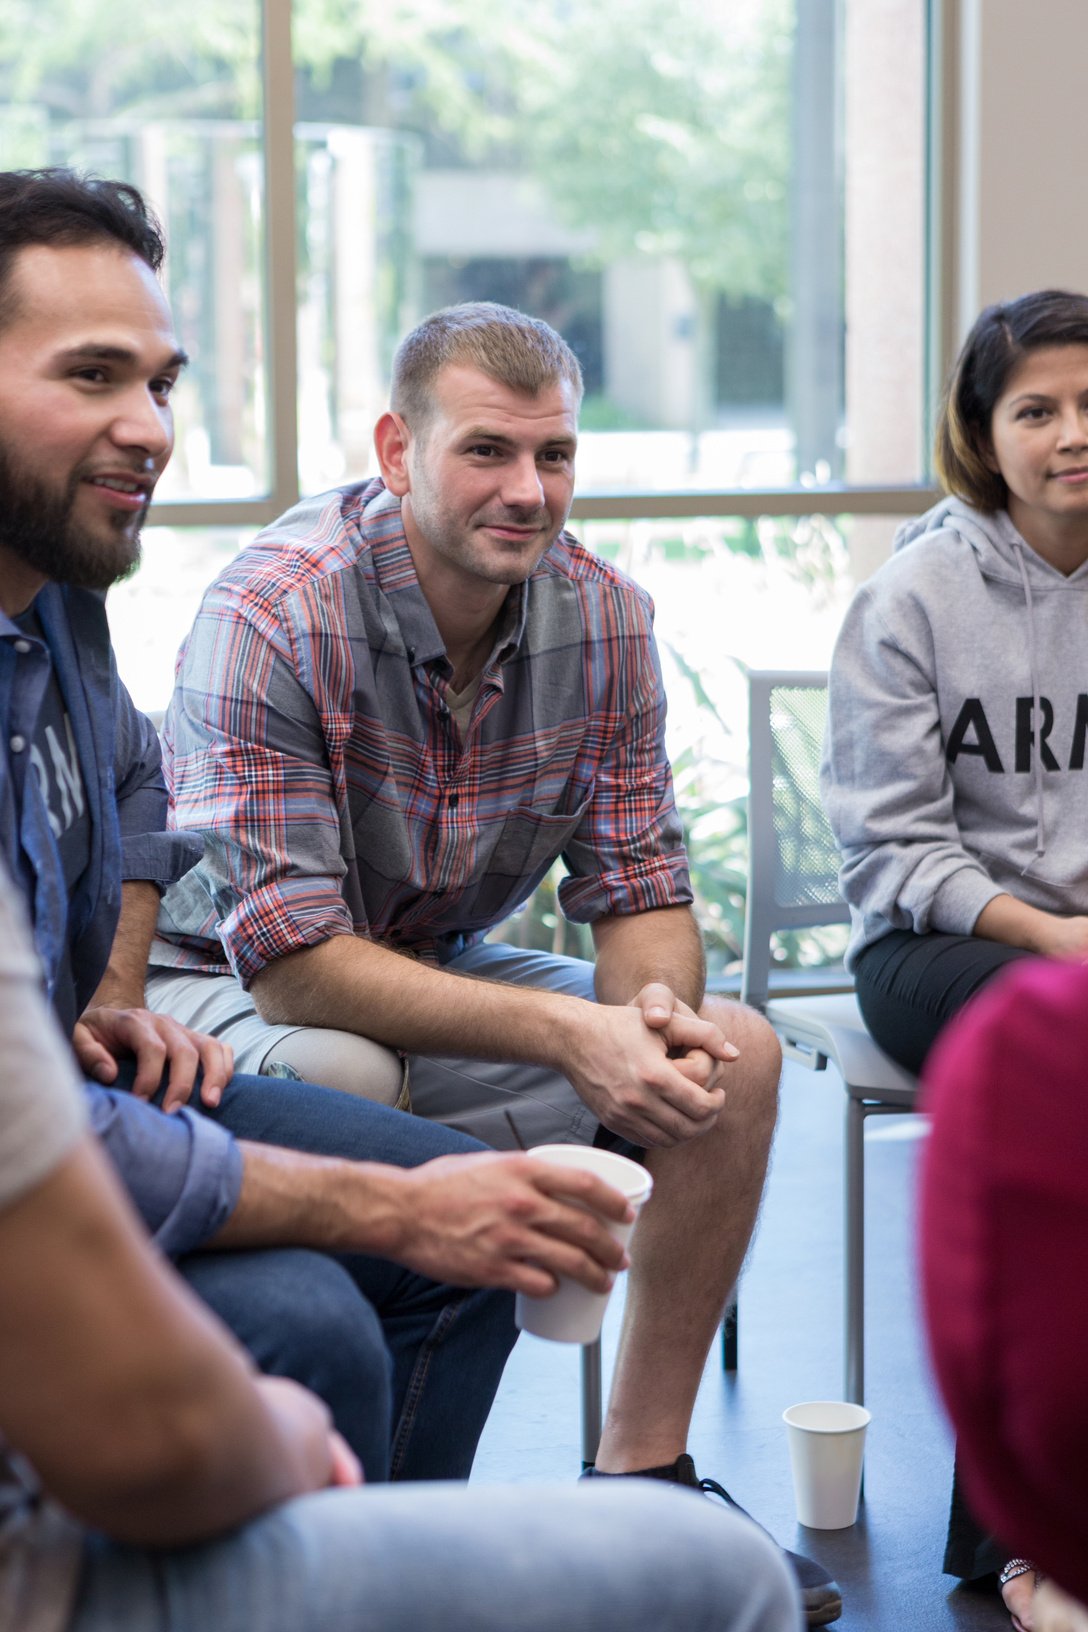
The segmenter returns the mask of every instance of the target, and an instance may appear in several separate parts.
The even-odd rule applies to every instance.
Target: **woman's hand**
[[[974,927],[974,933],[984,938],[1019,947],[1039,955],[1073,961],[1088,961],[1088,916],[1063,916],[1032,907],[1008,894],[1002,894],[992,899],[982,911]]]
[[[1045,947],[1041,948],[1046,956],[1074,961],[1088,961],[1088,917],[1080,916],[1065,918],[1049,915],[1044,915],[1052,918]]]

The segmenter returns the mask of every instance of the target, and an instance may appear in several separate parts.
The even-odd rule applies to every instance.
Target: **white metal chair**
[[[846,1093],[844,1170],[845,1234],[844,1244],[845,1398],[862,1404],[864,1392],[864,1132],[866,1119],[873,1114],[898,1114],[915,1109],[918,1080],[890,1059],[867,1034],[846,971],[832,974],[821,991],[780,998],[768,994],[773,932],[847,922],[850,915],[837,890],[838,853],[819,795],[819,769],[827,703],[827,676],[824,672],[749,671],[749,867],[742,1000],[763,1011],[780,1038],[785,1056],[820,1071],[833,1064],[842,1077]]]

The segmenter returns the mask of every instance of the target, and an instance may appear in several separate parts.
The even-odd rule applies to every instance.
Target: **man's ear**
[[[404,420],[392,411],[388,411],[378,420],[374,433],[374,443],[382,478],[388,490],[398,497],[404,497],[410,490],[408,456],[411,440],[411,434]]]

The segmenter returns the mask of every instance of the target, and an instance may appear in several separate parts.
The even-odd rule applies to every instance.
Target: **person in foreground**
[[[303,1381],[323,1396],[370,1480],[465,1477],[515,1335],[511,1291],[547,1293],[564,1270],[600,1291],[623,1262],[600,1219],[623,1215],[622,1197],[523,1156],[486,1153],[463,1136],[309,1084],[232,1075],[229,1047],[146,1010],[143,978],[160,889],[199,853],[199,840],[165,832],[166,802],[156,735],[117,679],[101,592],[137,560],[142,517],[172,445],[170,394],[184,361],[156,275],[163,243],[134,189],[56,172],[0,173],[0,846],[28,909],[48,993],[86,1081],[87,1110],[146,1225],[263,1369]],[[140,1100],[167,1080],[174,1094],[187,1092],[199,1068],[219,1124],[185,1110],[170,1117]]]
[[[1014,1626],[1041,1632],[1086,1632],[1088,1613],[1088,1509],[1084,1497],[1084,1469],[1088,1460],[1088,1267],[1088,1101],[1085,1097],[1085,1061],[1088,1056],[1088,968],[1039,960],[1004,974],[946,1030],[927,1063],[926,1104],[934,1119],[922,1167],[920,1233],[924,1297],[934,1368],[958,1436],[960,1471],[973,1507],[996,1533],[1028,1552],[1050,1579],[1014,1617]]]
[[[333,1627],[374,1632],[533,1632],[663,1632],[791,1632],[801,1623],[795,1585],[774,1545],[749,1521],[648,1483],[558,1487],[361,1486],[361,1469],[319,1400],[293,1381],[264,1378],[153,1250],[88,1129],[80,1079],[40,996],[40,970],[18,920],[7,875],[0,879],[0,1394],[0,1632],[327,1632]]]
[[[841,886],[854,920],[849,953],[862,1014],[875,1040],[903,1065],[917,1073],[942,1027],[998,970],[1032,955],[1079,960],[1088,957],[1088,832],[1085,771],[1088,721],[1088,297],[1048,289],[987,309],[977,318],[955,366],[939,415],[935,461],[948,497],[897,535],[894,557],[861,587],[847,615],[832,661],[823,790],[827,812],[842,853]],[[967,1578],[1001,1568],[1003,1561],[963,1507],[955,1488],[944,1569]],[[1017,1557],[1001,1582],[1006,1602],[1022,1619],[1029,1613],[1034,1575]]]
[[[352,1090],[374,1043],[408,1054],[413,1110],[501,1145],[547,1141],[628,1142],[645,1150],[655,1187],[636,1229],[620,1352],[593,1476],[641,1473],[698,1486],[686,1436],[703,1366],[754,1226],[774,1124],[780,1056],[772,1031],[756,1013],[704,996],[704,964],[664,743],[665,704],[646,594],[564,531],[573,492],[581,372],[570,347],[544,322],[487,302],[451,308],[426,319],[398,348],[390,408],[375,428],[381,477],[305,501],[261,535],[209,589],[181,659],[164,733],[174,821],[206,839],[203,862],[165,898],[148,993],[152,1006],[247,1046],[270,1025],[320,1028],[327,1052],[309,1065],[316,1080]],[[592,925],[596,963],[525,952],[484,937],[517,910],[561,855],[570,873],[558,892],[567,916]],[[811,1625],[837,1618],[842,1596],[821,1567],[796,1557]]]

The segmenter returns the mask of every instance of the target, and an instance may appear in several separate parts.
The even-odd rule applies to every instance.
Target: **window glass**
[[[922,478],[923,212],[925,0],[603,0],[591,8],[553,0],[510,0],[499,9],[476,0],[293,1],[299,215],[299,384],[301,484],[312,491],[370,468],[370,429],[385,400],[390,355],[401,332],[434,305],[467,297],[510,301],[553,321],[578,349],[588,382],[579,480],[583,489],[756,487],[837,480],[902,484]],[[162,498],[234,499],[269,491],[263,265],[259,0],[190,0],[180,30],[138,0],[7,0],[0,12],[0,132],[6,164],[75,163],[136,180],[162,214],[169,238],[168,288],[194,367],[178,395],[179,450],[159,492]]]
[[[267,491],[269,483],[265,413],[258,0],[191,0],[168,27],[161,9],[137,0],[111,0],[109,5],[73,0],[5,0],[0,10],[0,148],[7,168],[65,165],[137,184],[164,224],[168,248],[164,277],[180,338],[193,359],[175,394],[177,449],[157,491],[160,499],[235,499]]]
[[[573,529],[584,542],[644,585],[655,601],[655,628],[668,700],[667,744],[688,845],[696,912],[704,935],[710,979],[736,977],[741,961],[747,878],[747,668],[826,670],[845,608],[857,582],[890,547],[896,518],[805,516],[575,523]],[[555,889],[564,872],[560,864],[504,935],[518,944],[587,955],[592,945],[579,926],[567,924],[558,912]],[[780,937],[775,961],[791,967],[837,962],[845,946],[845,934],[837,927]],[[859,531],[865,548],[858,553]]]
[[[578,483],[581,493],[918,482],[927,468],[923,444],[925,0],[599,0],[591,7],[564,0],[397,0],[292,0],[296,111],[299,481],[310,492],[372,472],[371,427],[386,403],[391,359],[398,337],[434,306],[466,299],[499,299],[550,320],[576,347],[586,377]],[[168,236],[167,288],[192,365],[176,395],[178,447],[158,497],[226,501],[269,492],[259,0],[188,0],[181,28],[141,0],[5,0],[0,9],[0,142],[6,166],[69,163],[135,181],[160,213]],[[594,522],[574,529],[652,591],[670,701],[669,741],[681,807],[700,866],[700,910],[716,970],[735,960],[743,895],[745,718],[742,665],[825,667],[848,593],[889,550],[894,518],[775,518]],[[142,570],[110,595],[111,620],[124,677],[142,707],[161,709],[170,694],[174,656],[206,584],[256,528],[148,529]],[[568,933],[541,918],[532,935]]]
[[[301,337],[303,482],[310,488],[370,468],[369,427],[385,403],[389,358],[398,335],[435,306],[467,299],[497,299],[549,319],[577,349],[588,386],[578,470],[581,490],[751,487],[843,480],[907,483],[922,477],[924,0],[845,0],[601,0],[591,8],[556,0],[511,0],[499,9],[473,0],[369,2],[334,11],[325,0],[294,0],[305,287]]]
[[[142,563],[137,573],[112,588],[107,601],[111,633],[121,678],[141,710],[154,713],[164,711],[172,692],[176,653],[188,633],[204,589],[254,533],[252,528],[182,528],[150,527],[144,530]]]

